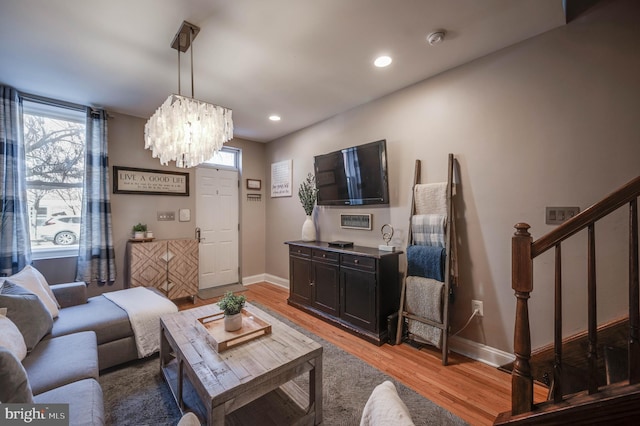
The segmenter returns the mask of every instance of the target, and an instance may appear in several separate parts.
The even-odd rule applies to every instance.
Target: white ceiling
[[[195,98],[233,108],[235,136],[255,141],[269,141],[400,89],[444,71],[564,24],[565,18],[560,0],[104,0],[0,0],[0,82],[29,93],[87,105],[100,106],[112,111],[148,118],[170,93],[177,92],[177,53],[170,44],[182,21],[186,20],[202,28],[194,43]],[[190,95],[189,55],[182,56],[182,95]],[[425,41],[428,34],[441,27],[447,31],[445,42],[432,47]],[[380,53],[394,57],[391,66],[380,70],[371,65]],[[278,123],[269,121],[268,116],[275,113],[283,117]]]

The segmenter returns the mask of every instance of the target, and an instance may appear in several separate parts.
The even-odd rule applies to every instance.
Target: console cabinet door
[[[298,255],[294,255],[292,246],[290,258],[290,299],[297,302],[307,305],[311,304],[312,297],[311,274],[311,268],[310,249],[307,254],[303,249]]]
[[[344,320],[358,327],[372,331],[377,331],[377,325],[376,308],[377,304],[376,297],[377,276],[375,270],[375,260],[351,256],[343,255],[341,273],[341,302],[340,317]],[[370,266],[373,261],[372,268]]]
[[[318,309],[337,317],[339,316],[339,285],[340,281],[339,264],[339,254],[330,252],[313,250],[312,265],[312,293],[313,297],[312,306]]]

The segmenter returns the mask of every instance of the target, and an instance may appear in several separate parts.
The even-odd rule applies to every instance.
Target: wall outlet
[[[475,312],[473,311],[478,310],[478,312],[477,316],[482,317],[483,315],[483,302],[481,301],[476,300],[472,300],[472,312]]]

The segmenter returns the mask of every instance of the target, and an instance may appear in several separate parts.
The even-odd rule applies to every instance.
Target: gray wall
[[[131,235],[131,227],[139,222],[146,223],[156,239],[193,238],[196,225],[195,196],[195,169],[187,169],[190,175],[190,197],[174,196],[117,194],[111,193],[114,244],[116,256],[117,280],[113,285],[96,287],[91,285],[88,292],[93,295],[108,291],[122,289],[125,282],[125,262],[126,244]],[[234,139],[227,144],[242,150],[240,205],[241,211],[241,251],[240,256],[243,276],[251,276],[263,273],[265,269],[264,252],[265,224],[264,202],[247,202],[244,178],[249,178],[265,180],[264,144],[238,139]],[[151,151],[144,149],[143,133],[146,120],[131,116],[113,113],[108,125],[109,155],[109,166],[122,166],[175,171],[186,171],[175,167],[161,166],[158,159],[152,158]],[[41,270],[50,283],[68,282],[75,280],[76,258],[42,260],[34,262],[34,266]],[[157,221],[157,211],[175,211],[176,221],[162,222]],[[178,211],[181,207],[191,209],[191,222],[178,222]],[[111,183],[114,178],[110,175]]]
[[[600,5],[570,24],[444,73],[389,96],[354,109],[266,145],[267,164],[293,158],[293,198],[267,198],[266,273],[288,280],[287,240],[299,239],[305,215],[294,191],[312,168],[313,155],[385,138],[387,142],[391,199],[389,207],[344,209],[338,208],[315,208],[320,239],[327,241],[334,239],[352,240],[359,244],[376,246],[382,242],[379,231],[382,224],[389,222],[396,228],[395,244],[403,246],[406,241],[414,160],[423,160],[423,182],[445,181],[447,153],[454,153],[459,161],[461,179],[456,204],[461,278],[453,313],[453,331],[461,328],[471,314],[471,298],[484,301],[484,319],[474,321],[460,336],[506,351],[512,351],[515,300],[511,286],[511,239],[515,222],[529,222],[535,239],[554,228],[544,224],[545,206],[579,206],[584,209],[639,174],[640,94],[640,25],[640,6],[632,0],[620,0]],[[598,224],[599,322],[622,316],[626,303],[626,216],[622,212]],[[563,247],[565,283],[565,335],[586,328],[585,237],[581,235]],[[534,348],[552,341],[552,255],[544,255],[535,265],[535,290],[530,304]],[[364,212],[374,214],[374,231],[351,231],[339,229],[340,212]]]

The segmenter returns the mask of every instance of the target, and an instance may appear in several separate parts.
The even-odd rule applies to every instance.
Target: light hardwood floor
[[[348,352],[398,380],[426,398],[454,413],[472,425],[491,425],[499,413],[510,409],[511,399],[511,376],[495,368],[452,352],[449,357],[449,366],[442,366],[439,350],[428,348],[419,350],[407,344],[376,346],[288,305],[286,301],[288,296],[288,290],[268,283],[251,284],[245,294],[249,302],[254,301],[275,311],[304,328]],[[534,389],[535,401],[545,400],[547,389],[537,386]],[[179,303],[180,310],[194,307],[190,300]],[[195,306],[215,302],[215,299],[198,300]]]

